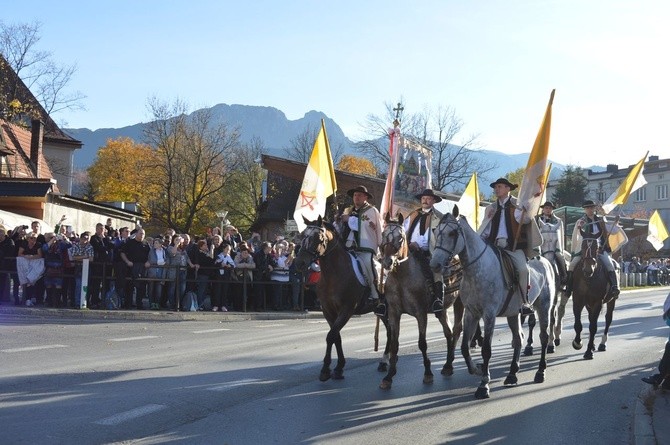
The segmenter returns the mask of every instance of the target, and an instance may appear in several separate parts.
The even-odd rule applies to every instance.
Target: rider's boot
[[[617,276],[615,271],[608,271],[608,277],[610,284],[610,289],[603,303],[607,303],[613,299],[617,299],[620,293],[620,290],[618,284]]]
[[[433,313],[438,313],[444,310],[444,305],[443,301],[444,297],[444,286],[441,281],[437,281],[433,283],[433,300],[431,309]]]
[[[568,298],[571,296],[573,289],[573,272],[568,270],[567,274],[566,285],[565,291]]]
[[[380,317],[385,317],[387,314],[387,308],[386,301],[384,295],[385,294],[380,294],[380,298],[376,301],[379,303],[376,305],[374,311],[373,309],[374,314]]]

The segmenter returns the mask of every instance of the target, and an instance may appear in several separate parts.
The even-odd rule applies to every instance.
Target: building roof
[[[9,173],[6,177],[3,169],[0,181],[4,182],[6,178],[19,179],[41,179],[51,181],[53,174],[50,167],[41,151],[39,155],[39,177],[36,177],[34,168],[30,159],[31,141],[31,132],[20,126],[0,119],[0,149],[7,157],[7,161]],[[57,187],[55,186],[54,190],[57,191]]]
[[[44,198],[55,184],[49,180],[41,179],[0,179],[0,198],[5,197]]]

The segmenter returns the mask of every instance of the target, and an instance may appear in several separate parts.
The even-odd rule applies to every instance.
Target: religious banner
[[[414,141],[409,140],[401,135],[398,142],[397,151],[398,160],[395,177],[393,183],[393,215],[400,211],[405,217],[419,206],[416,196],[421,193],[427,188],[432,188],[431,182],[432,156],[430,149]]]

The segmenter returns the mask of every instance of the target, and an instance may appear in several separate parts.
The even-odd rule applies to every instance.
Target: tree
[[[117,201],[136,202],[144,204],[153,196],[159,193],[160,189],[150,178],[157,174],[156,166],[158,162],[156,152],[146,145],[136,143],[128,137],[120,137],[116,139],[109,139],[104,147],[100,148],[93,163],[87,170],[92,194],[94,199],[98,201]]]
[[[239,135],[237,129],[230,129],[223,123],[213,123],[210,109],[199,110],[189,115],[187,105],[177,99],[172,105],[154,98],[149,100],[148,107],[154,119],[145,126],[145,140],[158,151],[158,173],[149,179],[164,192],[156,195],[150,205],[152,218],[154,222],[188,234],[193,230],[202,230],[216,220],[212,214],[224,204],[220,200],[239,161],[235,154],[235,150],[239,145]]]
[[[314,146],[315,141],[320,131],[320,127],[314,128],[308,125],[303,131],[289,141],[289,146],[284,148],[284,153],[287,159],[294,160],[294,161],[308,163]],[[334,163],[338,161],[342,155],[343,149],[342,143],[335,148],[331,147],[331,153]]]
[[[403,116],[401,129],[404,136],[429,148],[432,153],[432,187],[437,190],[448,188],[456,189],[466,185],[474,171],[483,174],[496,167],[477,158],[475,152],[477,141],[477,135],[466,136],[457,142],[457,138],[463,128],[463,123],[451,107],[438,106],[435,110],[426,109],[421,112]],[[363,132],[370,137],[358,143],[358,147],[371,159],[375,167],[380,171],[386,172],[390,163],[388,130],[395,118],[398,108],[386,102],[384,116],[370,114],[362,127]]]
[[[0,53],[4,60],[0,60],[0,64],[7,63],[17,76],[2,76],[0,83],[0,90],[3,94],[0,98],[0,114],[12,119],[35,113],[34,104],[30,104],[28,98],[22,97],[19,83],[22,81],[40,103],[48,115],[67,109],[83,109],[82,101],[86,96],[78,91],[70,91],[68,87],[77,69],[76,64],[68,66],[58,64],[53,61],[51,52],[38,50],[37,46],[41,39],[40,33],[41,23],[36,21],[32,23],[6,24],[0,20]],[[4,67],[0,65],[0,72],[4,72]]]
[[[584,175],[582,168],[576,166],[568,165],[558,181],[556,189],[551,198],[558,207],[565,206],[581,206],[586,196],[587,192],[588,181]]]
[[[344,155],[340,160],[336,166],[336,169],[350,173],[371,176],[375,177],[377,175],[377,171],[372,162],[367,159],[351,155]]]

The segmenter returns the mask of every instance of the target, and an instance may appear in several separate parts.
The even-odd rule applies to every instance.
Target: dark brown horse
[[[610,286],[605,265],[600,258],[600,252],[597,239],[589,238],[590,235],[581,230],[583,239],[581,249],[581,257],[573,272],[573,293],[572,291],[575,337],[573,347],[578,350],[582,348],[581,333],[582,329],[581,316],[582,311],[585,306],[589,317],[589,341],[583,359],[592,359],[595,348],[594,341],[597,330],[598,317],[602,309],[603,304],[607,304],[605,330],[598,351],[605,351],[608,333],[612,320],[616,300],[605,301]]]
[[[318,259],[321,270],[321,276],[319,281],[316,285],[316,292],[322,308],[323,313],[330,327],[326,338],[327,346],[319,379],[324,382],[331,378],[336,379],[344,379],[343,370],[346,362],[343,351],[340,331],[354,314],[364,314],[372,311],[372,306],[362,304],[366,287],[360,283],[354,270],[351,257],[334,227],[320,218],[315,221],[305,220],[306,228],[302,233],[302,243],[293,263],[299,271],[305,271],[309,265]],[[338,358],[337,363],[331,375],[330,365],[333,344],[335,346]],[[380,369],[385,368],[385,363],[380,363]],[[388,343],[384,355],[388,354]]]
[[[389,371],[380,384],[380,389],[390,389],[397,370],[400,322],[402,314],[412,315],[417,321],[419,334],[418,345],[423,357],[424,373],[423,383],[429,384],[433,382],[433,374],[431,370],[431,362],[427,354],[426,334],[428,314],[432,305],[432,278],[428,281],[424,269],[430,270],[423,253],[418,251],[409,251],[407,239],[403,224],[404,219],[401,214],[393,221],[387,213],[385,217],[386,224],[382,236],[382,265],[387,274],[384,290],[387,306],[387,341],[389,356]],[[460,304],[460,313],[454,314],[459,331],[452,330],[445,310],[435,314],[442,326],[447,343],[447,359],[441,371],[442,375],[452,375],[456,343],[462,329],[463,306]],[[445,299],[445,309],[452,304],[457,294],[458,284],[455,279],[448,283],[448,290],[452,290]]]

